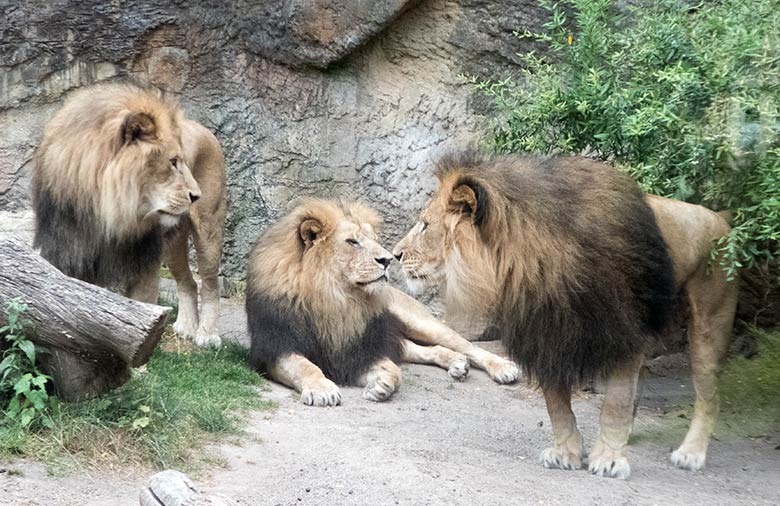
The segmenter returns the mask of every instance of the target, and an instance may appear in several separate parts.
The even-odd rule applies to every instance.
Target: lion
[[[399,387],[401,380],[401,361],[439,365],[460,381],[467,376],[470,364],[485,370],[498,384],[517,381],[519,369],[516,364],[479,348],[455,333],[428,313],[424,306],[387,283],[388,269],[394,257],[377,243],[378,216],[370,207],[356,202],[308,199],[261,234],[250,253],[247,279],[246,310],[251,341],[250,366],[273,379],[298,391],[304,405],[335,406],[342,402],[338,385],[362,386],[364,399],[378,402],[388,399]]]
[[[200,345],[219,345],[218,318],[219,297],[218,274],[222,247],[226,206],[224,158],[218,141],[205,127],[184,117],[179,106],[158,92],[129,85],[109,84],[83,89],[69,98],[46,127],[43,138],[33,157],[32,195],[35,214],[34,246],[40,249],[41,255],[65,274],[97,285],[122,291],[130,298],[156,304],[161,263],[164,258],[176,280],[179,299],[179,313],[173,328],[180,334],[194,339]],[[198,314],[198,290],[187,261],[188,238],[191,234],[194,242],[201,281],[202,309]]]
[[[662,343],[687,300],[689,310],[687,326],[696,399],[691,426],[681,446],[670,455],[674,465],[697,471],[705,465],[707,447],[718,412],[716,374],[727,350],[736,307],[736,284],[728,280],[724,270],[709,263],[713,242],[730,231],[723,217],[701,206],[643,194],[633,180],[610,166],[585,158],[540,158],[517,156],[486,156],[471,151],[442,157],[435,172],[440,186],[418,221],[394,249],[411,289],[442,285],[448,312],[472,314],[488,318],[487,337],[502,339],[510,355],[543,391],[553,428],[554,446],[542,452],[540,462],[548,468],[576,469],[582,467],[584,450],[570,402],[572,388],[598,377],[606,378],[606,392],[601,412],[599,435],[587,459],[590,472],[600,476],[628,478],[631,470],[624,453],[632,426],[638,377],[645,356]]]

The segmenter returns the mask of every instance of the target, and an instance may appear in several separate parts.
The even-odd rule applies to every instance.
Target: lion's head
[[[57,206],[70,208],[80,216],[88,216],[105,236],[121,239],[138,237],[157,225],[168,227],[176,225],[192,203],[200,197],[200,190],[183,156],[180,127],[183,116],[179,107],[156,92],[127,85],[103,85],[82,90],[70,98],[48,124],[41,144],[34,157],[33,188],[36,206]]]
[[[400,259],[411,287],[441,284],[450,315],[487,317],[489,338],[502,338],[515,359],[521,362],[530,376],[547,384],[570,385],[603,372],[605,367],[642,350],[646,337],[663,331],[676,300],[672,263],[652,212],[635,182],[610,166],[584,158],[541,158],[517,156],[482,157],[470,152],[443,157],[437,164],[438,190],[421,214],[418,222],[396,247],[393,255]]]
[[[377,243],[378,216],[371,208],[359,203],[311,199],[305,201],[264,232],[252,250],[249,265],[248,289],[273,298],[284,299],[305,311],[318,327],[322,335],[337,341],[351,335],[360,335],[367,321],[383,308],[382,287],[385,283],[392,255]]]
[[[558,162],[518,157],[487,157],[471,151],[444,156],[438,161],[436,172],[439,188],[419,217],[418,221],[392,252],[401,262],[410,290],[419,291],[428,287],[442,287],[449,312],[485,316],[501,304],[535,305],[542,300],[559,299],[569,288],[577,286],[583,251],[580,244],[570,231],[574,227],[586,234],[596,225],[583,219],[583,214],[563,207],[566,202],[580,202],[578,195],[570,195],[578,178],[590,178],[588,171],[573,170],[567,177],[573,185],[554,176],[545,181],[534,174],[547,174],[546,165]]]
[[[492,254],[494,242],[482,240],[492,236],[492,228],[497,226],[490,216],[490,188],[486,181],[481,181],[465,169],[471,162],[467,157],[456,162],[447,158],[440,161],[436,174],[439,181],[439,190],[429,201],[413,227],[394,249],[393,254],[401,263],[408,287],[414,293],[419,293],[428,288],[443,287],[449,310],[466,305],[475,313],[482,312],[494,302],[497,293],[496,272]]]

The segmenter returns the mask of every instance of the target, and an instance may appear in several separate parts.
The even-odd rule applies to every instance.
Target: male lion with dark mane
[[[301,401],[307,405],[332,406],[342,403],[338,384],[364,386],[363,398],[381,402],[390,397],[400,386],[402,361],[434,364],[446,369],[455,379],[464,379],[471,363],[487,372],[500,384],[517,380],[519,369],[515,364],[479,348],[461,337],[431,316],[421,304],[387,284],[387,270],[392,260],[392,255],[377,243],[378,216],[364,204],[311,199],[304,202],[265,231],[257,241],[250,255],[247,282],[246,309],[251,340],[250,364],[259,371],[301,393]]]
[[[419,220],[395,250],[411,287],[444,284],[448,313],[464,312],[488,318],[487,335],[502,339],[512,357],[543,390],[553,428],[554,446],[541,453],[541,463],[550,468],[576,469],[582,467],[584,448],[570,401],[572,388],[597,377],[606,377],[607,385],[600,421],[600,432],[588,458],[590,471],[596,475],[629,478],[630,468],[624,454],[632,424],[638,377],[643,360],[662,341],[681,302],[687,297],[689,315],[687,324],[696,399],[692,423],[684,442],[670,457],[676,466],[693,470],[702,469],[718,409],[716,373],[727,349],[736,306],[736,286],[717,265],[708,266],[713,242],[729,232],[729,226],[719,215],[702,207],[642,194],[635,182],[610,166],[585,158],[482,157],[472,152],[444,157],[438,164],[439,190],[422,213]]]
[[[221,255],[226,206],[224,160],[218,141],[204,126],[185,118],[177,105],[157,92],[128,85],[100,85],[76,92],[48,124],[41,143],[34,155],[32,186],[36,223],[34,245],[40,248],[41,255],[67,275],[101,286],[123,290],[130,298],[156,304],[161,260],[164,256],[177,282],[180,312],[173,328],[180,334],[192,338],[200,345],[219,345],[218,321],[219,305],[218,272]],[[187,261],[188,238],[191,234],[195,246],[201,280],[202,311],[198,314],[198,290]]]

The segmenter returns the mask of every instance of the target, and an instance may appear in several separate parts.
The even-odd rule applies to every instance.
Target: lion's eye
[[[178,161],[177,158],[171,158],[170,161],[171,166],[175,169],[177,168]]]
[[[358,246],[359,244],[358,240],[352,239],[351,238],[346,240],[347,243],[354,246]]]
[[[421,221],[422,226],[421,228],[421,232],[426,230],[428,226],[428,223],[424,221]]]

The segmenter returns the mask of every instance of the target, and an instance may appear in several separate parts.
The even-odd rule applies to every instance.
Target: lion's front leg
[[[202,345],[220,346],[221,340],[219,333],[219,316],[220,294],[218,278],[222,252],[225,211],[223,201],[214,208],[212,213],[204,213],[198,206],[207,202],[199,200],[193,213],[193,240],[195,248],[201,285],[200,290],[201,308],[196,336],[196,343]]]
[[[301,355],[293,353],[281,357],[269,369],[269,374],[273,380],[295,389],[301,394],[301,402],[307,405],[320,406],[336,406],[341,404],[341,396],[338,386],[326,377],[319,367]]]
[[[600,432],[589,456],[589,468],[590,472],[597,475],[625,479],[629,478],[631,473],[630,467],[623,453],[627,445],[632,426],[639,373],[643,362],[643,356],[639,355],[609,373],[604,401],[602,407],[600,419]]]
[[[404,340],[403,345],[403,362],[425,364],[433,364],[447,370],[451,377],[461,381],[465,380],[469,370],[469,362],[467,357],[462,354],[441,346],[421,346],[409,340]]]
[[[411,338],[418,342],[431,345],[438,345],[465,355],[474,366],[487,372],[492,379],[498,383],[503,384],[512,383],[518,380],[520,373],[519,367],[513,362],[485,350],[473,344],[432,316],[422,304],[404,293],[389,286],[389,310],[394,314],[406,325],[409,330]]]
[[[385,401],[397,391],[400,385],[402,375],[401,370],[391,359],[384,358],[372,365],[369,369],[358,381],[358,386],[364,386],[363,398],[376,402]]]
[[[554,446],[543,451],[540,457],[541,463],[547,468],[556,468],[568,470],[574,470],[582,468],[583,439],[576,425],[576,418],[571,408],[571,389],[568,387],[544,388],[544,395],[552,427],[554,439]]]
[[[178,313],[177,318],[173,325],[174,332],[181,337],[194,340],[199,323],[198,310],[198,288],[190,270],[188,258],[188,251],[189,227],[179,231],[172,237],[166,239],[164,253],[164,257],[167,265],[176,282],[178,305]]]

